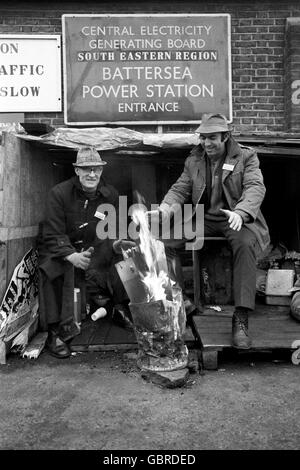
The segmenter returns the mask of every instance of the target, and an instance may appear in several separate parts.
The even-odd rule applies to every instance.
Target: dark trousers
[[[253,310],[255,307],[256,283],[256,258],[258,251],[258,243],[255,234],[243,225],[240,231],[235,231],[229,228],[227,220],[213,221],[205,219],[204,226],[204,237],[219,236],[225,236],[231,247],[233,255],[233,291],[235,307],[243,307]],[[168,263],[169,271],[172,278],[176,277],[177,282],[183,287],[183,275],[180,261],[175,249],[183,247],[187,240],[173,241],[169,243],[165,241],[165,247]]]
[[[86,285],[87,295],[89,299],[96,295],[106,296],[110,297],[115,305],[124,303],[129,304],[129,299],[125,290],[122,282],[114,265],[111,266],[111,267],[105,270],[95,269],[88,269],[86,272]]]
[[[63,274],[53,279],[49,279],[47,275],[43,270],[39,269],[39,316],[40,328],[46,332],[50,324],[65,324],[72,323],[74,318],[74,277],[74,269],[70,265],[70,269]]]
[[[106,295],[110,297],[114,304],[128,304],[129,300],[115,267],[111,266],[110,268],[96,269],[91,269],[84,271],[80,269],[72,268],[51,281],[44,272],[40,270],[39,275],[39,298],[40,326],[42,330],[46,331],[50,325],[56,324],[63,325],[73,324],[74,318],[74,287],[80,288],[81,298],[81,314],[84,319],[86,315],[86,303],[89,302],[93,295]]]

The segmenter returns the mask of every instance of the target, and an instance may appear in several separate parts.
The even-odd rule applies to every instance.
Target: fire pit
[[[185,313],[183,304],[179,305],[174,301],[154,301],[156,302],[132,303],[129,305],[133,318],[134,326],[139,348],[137,364],[142,369],[157,371],[170,371],[187,367],[188,355],[188,350],[183,340],[183,336],[185,328]]]
[[[188,361],[188,350],[183,339],[186,322],[186,314],[181,289],[169,278],[164,246],[161,241],[154,239],[148,227],[145,212],[140,210],[133,213],[133,218],[140,227],[140,238],[137,246],[122,253],[124,260],[116,264],[116,267],[130,300],[129,308],[132,314],[134,327],[139,349],[137,364],[141,369],[159,372],[171,371],[186,368]]]

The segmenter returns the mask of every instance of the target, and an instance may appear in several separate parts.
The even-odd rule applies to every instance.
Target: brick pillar
[[[300,17],[296,18],[287,18],[286,23],[285,45],[284,58],[285,106],[285,118],[286,131],[295,132],[300,132]]]

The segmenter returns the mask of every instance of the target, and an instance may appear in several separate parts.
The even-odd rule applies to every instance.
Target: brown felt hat
[[[102,166],[107,164],[107,162],[102,160],[102,159],[98,151],[93,147],[83,147],[78,150],[76,162],[72,164],[74,165],[72,166],[78,167],[82,167],[89,166],[93,167],[98,166]]]
[[[212,114],[203,114],[202,119],[201,125],[194,131],[197,133],[204,133],[202,134],[221,132],[229,132],[233,129],[228,125],[227,120],[225,116],[221,114],[216,114],[210,113]]]

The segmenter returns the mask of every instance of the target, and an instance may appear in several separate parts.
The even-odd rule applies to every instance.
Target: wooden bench
[[[224,237],[210,237],[205,240],[206,244],[203,249],[193,252],[193,266],[194,302],[201,311],[201,315],[193,316],[192,325],[194,334],[200,344],[201,356],[201,361],[204,369],[213,370],[218,368],[218,356],[219,352],[232,347],[231,339],[232,319],[234,308],[232,290],[232,262],[231,251]],[[254,312],[249,315],[249,333],[252,340],[251,349],[246,351],[250,353],[256,351],[271,351],[281,349],[287,349],[291,351],[291,360],[294,365],[300,364],[300,322],[291,317],[288,307],[269,305],[262,303],[257,303]],[[203,279],[203,268],[207,270],[209,286],[212,292],[205,292],[205,279]],[[221,308],[220,312],[216,307]]]
[[[241,352],[245,353],[262,352],[284,349],[291,351],[291,362],[296,365],[300,364],[300,322],[297,322],[289,313],[289,308],[285,306],[273,306],[261,304],[257,304],[255,311],[249,315],[249,333],[252,340],[251,349]],[[200,344],[202,365],[204,369],[213,370],[218,369],[218,356],[220,352],[226,349],[232,348],[231,339],[231,328],[232,316],[234,308],[231,306],[223,306],[221,313],[205,308],[202,315],[193,317],[194,333]]]

